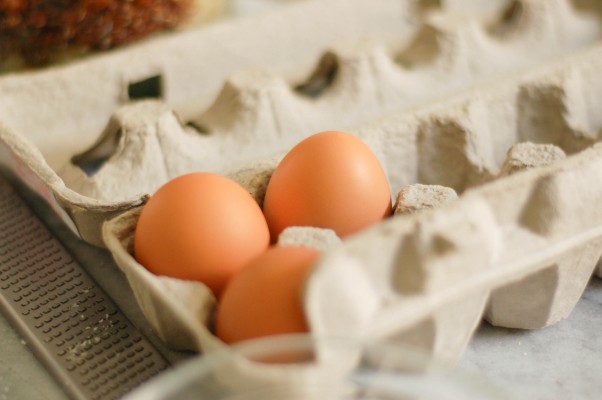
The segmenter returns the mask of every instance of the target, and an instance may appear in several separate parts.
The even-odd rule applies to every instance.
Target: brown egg
[[[274,246],[255,259],[230,281],[221,298],[218,307],[216,321],[216,335],[227,343],[233,343],[248,339],[280,334],[308,332],[308,328],[302,304],[302,289],[306,278],[319,253],[313,249],[302,247],[284,247]]]
[[[291,226],[311,226],[332,229],[341,237],[357,232],[391,214],[391,194],[386,175],[376,156],[366,144],[351,134],[337,131],[329,131],[316,134],[300,142],[285,156],[276,169],[269,182],[264,200],[263,211],[267,220],[273,243],[284,229]]]
[[[255,257],[265,251],[269,244],[269,233],[266,222],[258,204],[244,188],[226,177],[209,173],[192,173],[175,178],[164,185],[152,196],[144,207],[137,223],[134,244],[135,258],[150,271],[158,275],[203,282],[218,296],[229,279]]]

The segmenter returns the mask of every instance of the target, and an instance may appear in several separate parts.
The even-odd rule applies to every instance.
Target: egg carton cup
[[[376,8],[373,2],[331,0],[327,2],[311,1],[257,18],[233,21],[167,37],[86,61],[38,73],[0,77],[0,142],[6,147],[1,161],[50,201],[57,211],[83,240],[103,247],[101,225],[106,219],[144,203],[150,193],[171,178],[190,171],[205,170],[241,175],[242,166],[253,160],[264,160],[266,175],[270,170],[269,157],[273,160],[304,137],[323,129],[347,129],[399,110],[409,110],[501,78],[519,74],[596,44],[600,37],[600,9],[576,9],[569,0],[526,0],[504,3],[499,1],[459,3],[447,2],[428,10],[421,2],[380,0]],[[128,85],[150,76],[161,77],[162,101],[125,104]],[[256,167],[246,175],[259,179]],[[270,36],[270,46],[259,42]]]
[[[566,318],[580,298],[595,269],[602,250],[602,187],[597,180],[602,163],[602,145],[598,143],[602,125],[599,109],[602,105],[602,47],[597,46],[563,61],[435,103],[391,115],[351,130],[369,145],[382,162],[394,193],[399,193],[395,216],[361,232],[322,249],[322,255],[304,286],[303,303],[312,334],[331,336],[350,334],[373,339],[389,338],[420,347],[436,356],[454,360],[460,357],[483,317],[496,326],[530,329],[543,328]],[[131,284],[143,310],[163,340],[175,348],[204,351],[223,345],[210,330],[215,300],[205,285],[152,275],[132,256],[132,245],[140,206],[104,224],[104,241]],[[260,200],[279,155],[257,164],[252,162],[230,175]]]

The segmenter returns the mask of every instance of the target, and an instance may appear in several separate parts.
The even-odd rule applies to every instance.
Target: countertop
[[[459,364],[462,368],[478,371],[508,391],[512,398],[538,400],[599,399],[602,391],[602,280],[593,277],[584,295],[568,319],[550,327],[534,331],[527,331],[497,328],[484,322],[480,327]],[[124,278],[107,251],[83,243],[37,198],[29,198],[38,213],[64,245],[113,299],[129,318],[151,341],[170,362],[177,363],[187,358],[189,354],[172,351],[165,347],[154,334],[142,315]],[[67,396],[35,357],[6,320],[0,314],[0,352],[2,359],[0,366],[0,400],[19,399],[64,400]]]

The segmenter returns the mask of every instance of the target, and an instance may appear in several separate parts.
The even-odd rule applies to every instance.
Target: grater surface
[[[67,393],[74,399],[117,399],[144,381],[166,369],[169,365],[165,359],[125,316],[108,296],[93,280],[33,213],[5,179],[0,174],[0,308],[20,332],[27,344],[63,386]]]

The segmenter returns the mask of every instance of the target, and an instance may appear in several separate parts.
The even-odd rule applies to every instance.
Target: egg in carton
[[[371,337],[389,337],[420,344],[436,354],[458,358],[480,320],[493,289],[486,315],[493,321],[503,321],[518,292],[525,308],[530,304],[522,277],[532,273],[531,282],[545,282],[547,303],[541,299],[531,307],[542,327],[564,317],[578,299],[587,280],[569,285],[559,271],[578,265],[586,276],[599,256],[595,247],[578,249],[596,236],[596,213],[580,213],[573,222],[567,216],[575,210],[572,201],[577,192],[594,204],[597,191],[591,180],[578,186],[595,166],[598,146],[546,168],[515,174],[464,193],[466,189],[491,180],[500,173],[507,148],[525,140],[554,143],[573,155],[596,142],[598,121],[593,111],[600,84],[596,78],[598,47],[551,69],[541,70],[493,86],[476,85],[503,75],[523,71],[528,66],[517,62],[518,68],[506,68],[513,60],[532,57],[545,38],[565,55],[598,39],[596,24],[571,12],[565,13],[567,2],[524,1],[517,20],[532,21],[515,31],[517,53],[499,68],[486,56],[482,67],[456,68],[465,58],[441,57],[452,62],[435,63],[408,73],[381,52],[348,63],[339,55],[339,85],[348,89],[323,94],[331,100],[304,102],[304,110],[323,107],[339,116],[343,127],[375,117],[381,112],[367,113],[354,121],[354,98],[361,104],[373,103],[375,98],[395,100],[382,102],[382,111],[407,108],[352,131],[370,145],[385,167],[394,189],[418,182],[447,186],[462,194],[460,199],[434,210],[407,217],[395,217],[325,252],[307,284],[304,303],[313,333],[353,332]],[[5,129],[1,131],[11,153],[30,161],[31,179],[40,183],[50,196],[62,200],[59,213],[70,207],[70,218],[80,212],[91,239],[106,217],[132,209],[105,225],[105,241],[128,278],[145,314],[165,341],[177,348],[205,350],[221,345],[208,327],[215,301],[203,284],[153,276],[131,257],[131,241],[137,216],[145,196],[103,199],[105,190],[91,180],[83,179],[82,190],[94,194],[89,198],[68,187],[44,162],[44,157],[25,140]],[[216,143],[238,140],[251,145],[262,138],[257,121],[273,91],[260,88],[288,88],[284,85],[260,85],[248,111],[234,103],[238,126],[220,117],[229,114],[221,99],[202,117],[215,126],[228,126],[221,133],[200,137],[180,123],[169,107],[159,103],[144,103],[127,106],[116,113],[104,136],[88,154],[94,160],[110,159],[91,177],[100,176],[119,160],[130,160],[114,170],[110,191],[123,196],[122,189],[134,183],[148,185],[149,193],[172,174],[186,173],[186,152],[196,140],[211,150],[200,154],[228,154],[205,145],[214,137]],[[262,154],[246,154],[226,173],[248,188],[260,203],[268,180],[286,145],[301,138],[326,120],[286,132],[273,129],[261,146]],[[430,100],[419,92],[416,98],[374,95],[394,86],[406,74],[423,77],[425,86],[434,75],[443,80],[446,69],[452,77]],[[302,102],[288,101],[288,114],[268,107],[268,122],[284,122]],[[173,163],[174,169],[144,174],[145,168],[158,164],[149,154]],[[426,191],[431,206],[451,192],[430,187]],[[469,76],[474,75],[473,89],[439,103],[433,99],[448,96],[466,86]],[[552,34],[568,20],[567,31],[584,29],[588,33],[558,37]],[[518,149],[510,155],[504,175],[526,155]],[[412,187],[404,191],[399,209],[411,209]],[[144,179],[119,181],[125,167]],[[516,322],[503,323],[509,326],[532,323],[512,309]],[[566,178],[569,191],[556,190],[559,176]],[[254,96],[238,91],[239,104]],[[452,46],[448,56],[469,46]],[[374,61],[383,68],[360,68]],[[538,163],[530,155],[522,167]],[[458,35],[457,43],[466,45],[466,35]],[[465,79],[463,85],[454,86],[453,79]],[[343,74],[346,63],[355,74]],[[263,160],[252,162],[250,158],[264,155]],[[581,257],[563,254],[582,251]],[[282,137],[297,132],[300,137]],[[350,283],[341,286],[341,276]],[[529,52],[521,47],[530,42]],[[340,104],[328,109],[328,102]],[[197,163],[205,160],[196,153]],[[491,39],[485,45],[499,44]],[[535,151],[538,160],[542,150]]]

